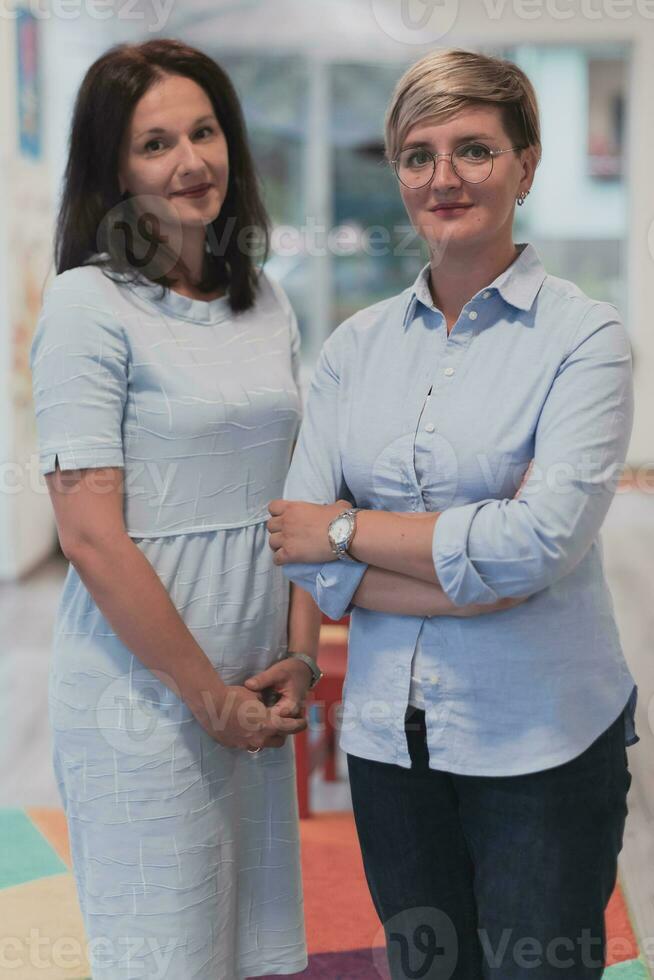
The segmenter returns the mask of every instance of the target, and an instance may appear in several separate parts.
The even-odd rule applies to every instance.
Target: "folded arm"
[[[489,499],[444,511],[435,525],[432,546],[435,569],[446,594],[458,605],[474,602],[482,603],[543,590],[569,573],[580,562],[596,538],[616,490],[626,456],[633,419],[633,392],[630,341],[613,307],[600,302],[590,309],[560,366],[544,404],[536,427],[533,467],[519,500]]]
[[[343,476],[338,438],[338,399],[339,377],[332,343],[328,341],[321,353],[308,397],[302,426],[285,486],[284,500],[272,502],[277,506],[303,514],[295,529],[295,539],[308,551],[306,555],[299,549],[295,558],[283,553],[283,549],[275,548],[275,561],[283,566],[286,576],[311,595],[322,611],[333,619],[339,619],[355,606],[377,611],[416,616],[461,615],[460,611],[438,585],[431,556],[431,537],[436,514],[402,515],[368,511],[364,515],[394,521],[401,534],[409,528],[409,518],[417,531],[416,521],[422,522],[423,536],[417,543],[421,549],[424,581],[419,581],[415,556],[411,550],[401,572],[375,567],[366,560],[353,564],[334,560],[325,531],[330,519],[353,501]],[[319,547],[312,550],[311,541],[319,540]],[[424,533],[424,524],[429,523],[429,532]],[[276,517],[268,524],[277,527]],[[498,603],[497,608],[506,608],[506,603]],[[490,607],[484,607],[483,612],[495,611]],[[271,534],[272,546],[277,534]]]
[[[276,560],[284,565],[320,559],[319,576],[326,590],[348,581],[348,604],[369,565],[412,577],[440,587],[457,607],[538,593],[571,571],[586,553],[598,533],[616,489],[626,455],[633,418],[633,394],[630,342],[613,306],[598,302],[589,310],[556,374],[536,425],[534,462],[520,499],[485,499],[434,514],[401,514],[365,510],[358,515],[356,535],[349,551],[364,567],[332,561],[321,520],[326,526],[332,510],[308,517],[292,499],[326,504],[344,493],[343,484],[332,483],[332,493],[307,494],[299,473],[306,462],[313,474],[319,468],[323,437],[317,416],[305,433],[305,443],[294,476],[287,484],[283,531],[278,534]],[[327,426],[335,429],[335,405],[323,406]],[[320,530],[318,535],[295,534],[302,522]],[[334,466],[339,456],[334,446]]]

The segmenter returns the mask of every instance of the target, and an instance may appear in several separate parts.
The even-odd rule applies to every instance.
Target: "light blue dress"
[[[238,684],[271,664],[285,649],[289,588],[267,545],[267,502],[280,496],[302,410],[298,386],[299,338],[296,320],[283,290],[265,276],[253,309],[234,316],[226,299],[197,301],[142,281],[133,286],[107,278],[99,268],[88,265],[59,274],[48,288],[30,352],[42,474],[61,469],[120,466],[125,470],[124,514],[127,533],[154,568],[184,622],[227,684]],[[302,971],[306,965],[293,742],[254,755],[221,746],[202,729],[182,700],[148,670],[119,639],[70,564],[57,616],[48,690],[55,770],[68,821],[76,882],[87,933],[94,980],[134,980],[139,977],[185,980],[221,980]]]

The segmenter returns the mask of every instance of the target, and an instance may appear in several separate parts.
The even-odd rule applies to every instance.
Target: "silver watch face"
[[[331,526],[331,537],[334,543],[339,544],[346,542],[350,534],[351,527],[351,523],[347,517],[338,517]]]

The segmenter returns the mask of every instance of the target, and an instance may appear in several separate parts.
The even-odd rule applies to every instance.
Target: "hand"
[[[267,708],[260,695],[242,686],[226,685],[219,695],[203,691],[203,708],[192,709],[203,728],[221,745],[232,748],[280,747],[285,742],[286,736],[306,729],[307,723],[304,718],[289,717],[280,713],[276,707]]]
[[[529,478],[530,475],[533,468],[534,461],[533,458],[530,462],[521,482],[521,483],[516,492],[513,499],[518,499],[525,484]]]
[[[340,500],[333,504],[325,505],[279,499],[269,503],[270,520],[266,523],[270,535],[269,544],[274,553],[273,562],[278,565],[297,562],[302,563],[323,563],[337,560],[331,548],[327,532],[330,522],[341,513],[353,506],[349,501]]]
[[[275,703],[274,708],[280,715],[290,717],[304,717],[304,711],[306,704],[306,695],[312,680],[312,673],[308,665],[299,659],[287,658],[273,664],[265,670],[249,678],[244,682],[247,689],[256,692],[261,692],[268,687],[279,695],[279,700]]]

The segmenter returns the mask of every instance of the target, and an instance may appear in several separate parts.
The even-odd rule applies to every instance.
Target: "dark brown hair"
[[[122,274],[135,272],[133,280],[145,273],[137,271],[139,264],[126,241],[118,242],[103,220],[116,206],[129,207],[129,194],[121,195],[118,178],[120,148],[133,111],[139,99],[168,73],[190,78],[205,90],[226,138],[230,165],[227,192],[219,215],[207,228],[207,238],[212,250],[206,252],[199,290],[208,292],[225,286],[232,311],[244,311],[254,304],[259,272],[269,250],[269,224],[247,139],[246,128],[238,97],[228,76],[218,64],[202,52],[173,39],[155,39],[138,45],[120,44],[109,49],[87,71],[76,98],[70,131],[68,156],[55,235],[55,264],[57,273],[91,263]],[[148,263],[147,278],[163,286],[163,293],[177,280],[157,271],[157,259]],[[156,251],[166,241],[150,229],[145,235]],[[241,232],[248,237],[248,247],[240,248]],[[104,259],[96,253],[109,253]]]

